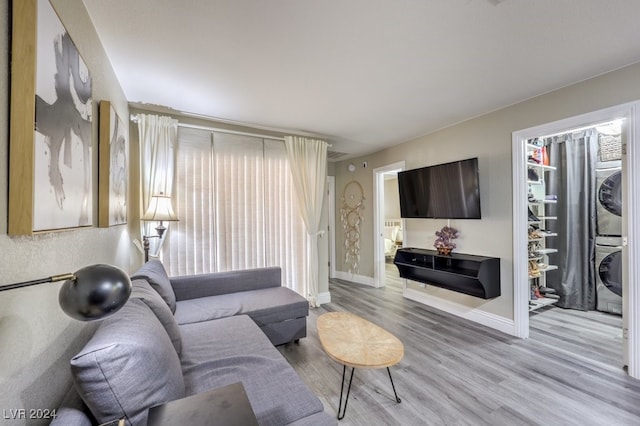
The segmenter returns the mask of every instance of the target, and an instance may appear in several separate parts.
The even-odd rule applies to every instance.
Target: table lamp
[[[131,282],[127,274],[119,268],[104,264],[97,264],[82,268],[72,274],[68,273],[35,280],[12,284],[0,287],[0,291],[4,291],[19,288],[40,284],[66,280],[59,291],[59,303],[62,309],[68,316],[81,321],[90,321],[104,318],[118,311],[127,301],[131,292]]]
[[[171,197],[160,192],[158,195],[153,195],[151,201],[147,210],[140,220],[146,221],[159,221],[159,225],[155,228],[158,235],[143,236],[143,246],[145,254],[145,262],[148,262],[149,258],[149,238],[162,238],[163,235],[167,228],[163,224],[164,221],[178,221],[177,215],[174,212],[171,203]]]

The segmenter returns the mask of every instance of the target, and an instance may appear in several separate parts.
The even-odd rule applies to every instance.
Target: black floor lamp
[[[171,203],[171,197],[160,192],[158,195],[153,195],[149,207],[146,212],[142,217],[141,220],[146,221],[159,221],[159,225],[155,229],[158,235],[143,235],[143,245],[145,256],[145,262],[148,262],[149,256],[150,238],[162,238],[163,235],[167,228],[164,226],[163,222],[178,221],[177,215],[174,212]]]
[[[59,292],[59,303],[63,311],[72,318],[83,321],[90,321],[104,318],[118,311],[127,301],[131,292],[131,282],[127,274],[119,268],[109,265],[98,264],[85,267],[72,274],[68,273],[35,280],[0,286],[0,291],[10,290],[35,285],[66,280]]]

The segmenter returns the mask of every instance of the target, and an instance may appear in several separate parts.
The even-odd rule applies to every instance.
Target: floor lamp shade
[[[161,194],[152,196],[149,206],[147,210],[141,219],[145,221],[178,221],[177,215],[174,212],[171,203],[171,196]]]
[[[88,321],[100,319],[110,315],[119,310],[127,301],[131,292],[131,282],[127,274],[120,269],[110,265],[98,264],[82,268],[75,273],[74,278],[66,280],[59,291],[59,303],[63,311],[72,318],[83,321]]]
[[[158,225],[155,229],[158,235],[143,235],[143,239],[144,259],[146,263],[149,259],[149,238],[162,238],[163,235],[167,228],[164,226],[163,221],[178,221],[177,216],[173,210],[170,196],[160,193],[160,194],[152,196],[148,209],[140,219],[144,221],[159,221]]]

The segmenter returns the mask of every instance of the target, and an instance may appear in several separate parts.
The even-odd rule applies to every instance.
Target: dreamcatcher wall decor
[[[365,199],[363,189],[359,182],[352,180],[346,184],[341,199],[342,205],[340,209],[341,220],[345,234],[345,240],[344,244],[345,252],[345,264],[348,265],[348,270],[351,274],[358,272],[359,268],[360,252],[360,225],[363,220],[364,201]]]

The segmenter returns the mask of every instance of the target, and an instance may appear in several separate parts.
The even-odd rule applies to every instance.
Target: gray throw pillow
[[[131,279],[146,279],[156,292],[157,291],[170,308],[172,313],[175,313],[176,307],[176,297],[172,287],[167,273],[162,263],[158,260],[151,260],[143,265],[140,269],[131,276]]]
[[[85,346],[71,361],[72,377],[79,394],[100,424],[124,417],[130,425],[146,424],[149,408],[185,396],[185,387],[179,359],[167,334],[157,318],[144,302],[135,298],[129,300],[121,310],[103,321],[92,338]]]
[[[151,286],[146,280],[140,279],[134,279],[132,282],[132,290],[130,298],[137,298],[141,300],[151,309],[165,329],[178,355],[180,355],[182,346],[181,334],[174,316],[165,302],[161,297]]]

